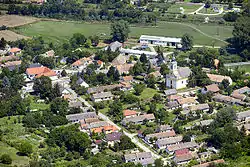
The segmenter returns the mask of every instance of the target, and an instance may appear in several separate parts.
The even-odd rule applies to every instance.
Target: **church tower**
[[[173,55],[172,60],[170,63],[170,70],[172,71],[176,71],[177,69],[177,63],[174,56]]]

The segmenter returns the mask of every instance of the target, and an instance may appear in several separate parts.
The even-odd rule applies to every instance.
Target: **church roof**
[[[175,77],[176,78],[188,78],[191,73],[191,71],[189,67],[178,67],[178,69],[173,71],[168,75],[166,76],[169,78]]]

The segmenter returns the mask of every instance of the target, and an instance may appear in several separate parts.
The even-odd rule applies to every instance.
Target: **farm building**
[[[151,44],[163,46],[168,47],[181,48],[181,38],[166,37],[154,36],[142,35],[140,38],[140,43],[143,44]]]

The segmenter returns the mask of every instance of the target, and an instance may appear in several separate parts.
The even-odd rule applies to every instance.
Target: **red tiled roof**
[[[127,116],[136,115],[138,113],[134,110],[123,110],[123,116]]]
[[[187,149],[183,149],[181,150],[177,150],[175,151],[175,155],[178,156],[184,154],[186,154],[190,151]]]
[[[97,63],[98,65],[102,65],[104,63],[100,60],[98,60]]]
[[[28,68],[26,69],[26,73],[29,75],[36,75],[36,78],[38,78],[42,76],[56,76],[56,72],[52,70],[47,67],[35,67],[33,68]]]
[[[220,90],[217,84],[210,84],[212,85],[207,85],[206,87],[207,91],[210,91],[214,93],[220,91]]]
[[[123,81],[128,82],[133,80],[133,76],[129,75],[131,76],[125,76],[123,77]]]
[[[11,48],[10,51],[11,53],[15,53],[21,51],[21,49],[14,47],[16,48]]]

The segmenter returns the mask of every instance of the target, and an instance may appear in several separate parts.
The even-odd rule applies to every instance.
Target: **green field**
[[[198,45],[210,45],[220,46],[225,45],[225,43],[216,39],[211,38],[216,37],[222,40],[224,40],[232,35],[232,27],[201,25],[200,26],[196,25],[188,24],[190,25],[176,23],[164,22],[158,22],[156,27],[150,26],[132,25],[130,28],[131,32],[130,32],[129,36],[133,38],[138,38],[142,35],[156,35],[160,36],[181,37],[183,34],[188,33],[194,37],[194,43]],[[42,36],[46,42],[53,42],[61,44],[62,43],[68,41],[71,36],[75,33],[81,33],[87,36],[93,35],[95,34],[100,36],[103,38],[108,38],[110,33],[110,23],[98,23],[68,22],[42,21],[32,24],[23,26],[18,28],[14,30],[18,33],[31,37]],[[208,36],[205,35],[193,28],[196,28],[207,34]],[[219,33],[217,36],[217,29],[219,29]]]
[[[168,10],[169,13],[180,13],[181,11],[180,12],[180,7],[182,7],[184,9],[184,13],[188,13],[193,12],[199,8],[200,7],[202,6],[200,5],[195,5],[181,4],[173,4],[175,5],[171,5],[171,6]]]
[[[250,65],[240,65],[242,66],[238,66],[239,70],[244,70],[246,72],[250,73]],[[228,67],[231,69],[234,69],[236,66],[232,67]]]

